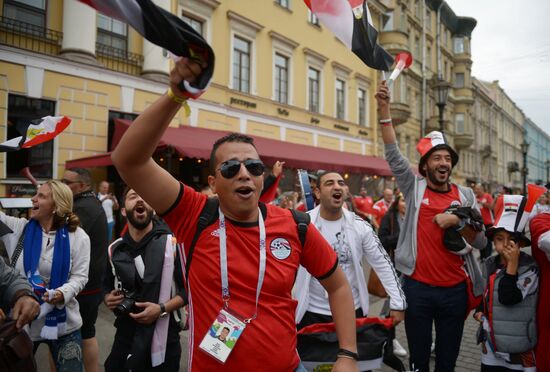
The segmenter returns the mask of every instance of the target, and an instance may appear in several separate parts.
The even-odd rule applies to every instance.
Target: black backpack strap
[[[217,220],[218,216],[219,200],[216,198],[208,198],[202,210],[197,223],[197,228],[189,249],[189,252],[187,256],[186,263],[185,277],[186,281],[188,280],[189,272],[192,258],[196,243],[200,235],[205,228],[213,223]]]
[[[10,265],[13,269],[15,267],[24,247],[24,242],[25,234],[28,223],[26,224],[19,238],[18,242],[14,251],[12,254],[10,261]]]
[[[310,223],[311,219],[309,214],[291,209],[290,210],[295,221],[297,226],[298,231],[299,239],[303,248],[305,244],[308,227]]]

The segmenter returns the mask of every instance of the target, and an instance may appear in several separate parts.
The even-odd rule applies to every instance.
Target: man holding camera
[[[128,231],[123,237],[115,241],[109,248],[109,252],[112,270],[108,273],[105,283],[105,305],[117,315],[115,323],[117,329],[111,353],[105,362],[105,371],[147,370],[178,371],[182,347],[179,342],[180,327],[173,313],[184,305],[184,293],[181,266],[176,258],[175,241],[165,224],[154,218],[154,210],[134,190],[129,189],[125,194],[121,212],[128,220]],[[175,281],[176,293],[171,293]]]

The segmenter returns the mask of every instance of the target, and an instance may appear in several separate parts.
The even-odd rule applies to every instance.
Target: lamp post
[[[444,134],[444,109],[447,103],[448,93],[451,85],[440,77],[436,78],[438,79],[434,79],[433,88],[435,96],[436,104],[438,108],[439,112],[439,130]]]
[[[548,159],[545,161],[546,171],[546,181],[548,185],[550,182],[550,159]]]
[[[523,156],[523,167],[522,171],[523,177],[523,195],[527,195],[527,177],[528,173],[527,162],[527,156],[529,148],[529,143],[525,141],[525,138],[521,145],[521,149]]]

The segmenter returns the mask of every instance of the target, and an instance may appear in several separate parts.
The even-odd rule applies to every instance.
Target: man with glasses
[[[90,238],[90,263],[87,283],[83,290],[78,294],[77,298],[83,323],[81,330],[83,350],[83,359],[86,372],[99,371],[99,349],[95,333],[95,324],[98,313],[98,308],[102,299],[102,280],[106,269],[108,241],[107,220],[103,207],[92,190],[91,174],[87,169],[75,168],[70,170],[66,170],[61,181],[69,186],[73,194],[74,202],[74,213],[79,217],[81,226]]]
[[[179,110],[186,94],[177,87],[184,79],[187,87],[195,81],[204,67],[183,57],[171,72],[168,92],[145,110],[125,133],[112,156],[113,162],[123,179],[150,205],[162,215],[183,247],[187,264],[190,335],[189,371],[236,370],[303,371],[296,350],[296,332],[294,320],[295,302],[290,295],[299,264],[303,265],[327,290],[333,316],[337,325],[341,352],[335,367],[340,371],[357,371],[354,311],[352,294],[344,274],[338,265],[336,254],[312,224],[308,226],[304,245],[300,242],[297,225],[290,211],[259,202],[263,181],[264,167],[251,137],[234,133],[219,139],[214,145],[211,153],[208,183],[218,198],[219,207],[216,221],[203,229],[197,240],[193,239],[201,213],[207,202],[207,197],[180,183],[151,158],[163,133]],[[208,348],[221,323],[231,323],[233,328],[231,349]],[[189,249],[194,246],[191,263]]]

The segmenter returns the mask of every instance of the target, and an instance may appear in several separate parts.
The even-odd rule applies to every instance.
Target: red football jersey
[[[423,197],[420,208],[418,220],[417,235],[417,254],[415,270],[411,278],[429,285],[448,287],[456,285],[466,280],[466,274],[463,268],[464,260],[459,256],[452,253],[444,246],[443,242],[444,230],[439,227],[433,220],[436,215],[443,212],[452,205],[461,205],[458,189],[453,183],[450,191],[444,193],[435,191],[427,188]]]
[[[239,371],[263,370],[268,371],[293,371],[300,361],[296,351],[295,309],[298,303],[290,296],[298,268],[302,264],[314,277],[322,278],[331,273],[337,267],[337,258],[334,251],[317,230],[313,224],[309,225],[304,248],[300,243],[296,224],[289,210],[267,204],[261,211],[264,216],[266,232],[266,273],[259,300],[257,318],[247,326],[225,364],[224,370]],[[221,279],[219,257],[219,222],[217,221],[202,232],[196,244],[189,273],[189,309],[190,313],[189,358],[189,370],[202,371],[220,370],[220,364],[198,347],[223,306],[221,294]],[[254,311],[259,262],[259,229],[257,223],[240,223],[226,219],[228,273],[230,297],[229,309],[246,318],[252,316]],[[186,256],[196,229],[198,219],[207,197],[184,185],[177,201],[164,218],[173,231],[179,242],[183,242]]]
[[[380,226],[382,220],[384,215],[386,214],[389,208],[389,206],[384,199],[381,199],[374,203],[373,208],[374,211],[376,216],[376,220],[379,226]]]
[[[480,210],[484,225],[492,225],[494,221],[493,220],[493,216],[492,212],[489,208],[485,207],[481,204],[486,203],[492,204],[493,203],[493,199],[490,194],[486,193],[480,198],[477,198],[477,200]]]

